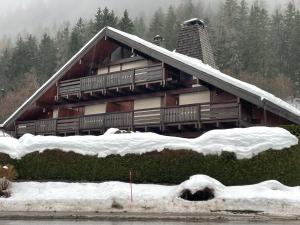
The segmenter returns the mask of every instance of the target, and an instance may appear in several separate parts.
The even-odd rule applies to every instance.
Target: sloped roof
[[[129,34],[110,27],[106,27],[97,34],[75,55],[58,71],[40,88],[19,108],[1,125],[5,127],[12,123],[26,108],[43,94],[53,85],[77,62],[101,39],[106,36],[126,45],[131,47],[136,50],[152,57],[181,70],[194,76],[223,90],[248,101],[273,113],[289,120],[297,124],[300,124],[300,111],[279,98],[255,86],[227,75],[205,64],[200,60],[177,53],[173,52],[144,40],[134,35]]]

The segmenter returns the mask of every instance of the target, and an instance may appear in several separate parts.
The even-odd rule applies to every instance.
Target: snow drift
[[[86,212],[111,212],[123,210],[127,212],[158,213],[170,212],[177,213],[211,213],[215,211],[220,212],[246,212],[250,211],[262,213],[267,213],[275,215],[300,215],[300,187],[289,187],[282,184],[277,181],[268,181],[253,185],[239,186],[225,186],[218,181],[210,177],[203,175],[194,175],[188,180],[178,185],[172,186],[145,184],[132,184],[133,202],[130,201],[131,192],[129,183],[117,182],[91,183],[73,183],[51,182],[44,183],[34,182],[29,182],[13,183],[11,191],[12,197],[5,199],[0,199],[1,212],[10,211],[27,211]],[[190,190],[194,192],[202,190],[205,188],[213,189],[215,194],[212,199],[205,201],[186,201],[178,195],[184,190]],[[120,208],[113,207],[114,202],[121,206]]]
[[[219,154],[223,151],[234,152],[239,159],[252,157],[263,151],[270,149],[279,150],[290,147],[298,143],[298,139],[286,130],[281,128],[255,127],[250,128],[241,128],[221,130],[216,130],[210,131],[195,139],[189,139],[165,136],[153,133],[130,133],[114,134],[116,129],[109,130],[106,134],[99,136],[73,136],[67,137],[45,136],[34,136],[30,134],[26,134],[18,140],[11,137],[4,137],[0,138],[0,152],[8,154],[13,158],[20,158],[27,154],[37,151],[42,152],[45,150],[59,149],[66,152],[72,151],[79,154],[103,157],[111,155],[141,154],[154,151],[161,151],[165,149],[176,150],[192,150],[205,155],[212,154]]]

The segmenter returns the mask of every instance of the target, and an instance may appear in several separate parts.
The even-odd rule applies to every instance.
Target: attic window
[[[123,47],[119,46],[121,47],[119,47],[112,52],[111,57],[111,62],[117,61],[124,58],[129,58],[132,54],[131,50],[129,48]]]
[[[213,199],[215,197],[214,192],[214,190],[207,187],[202,190],[196,191],[193,195],[192,192],[188,189],[183,190],[181,194],[180,193],[180,198],[181,198],[188,201],[207,201]]]

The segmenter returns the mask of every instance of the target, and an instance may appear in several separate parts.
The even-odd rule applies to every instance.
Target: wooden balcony
[[[109,128],[114,127],[122,129],[133,130],[143,127],[158,127],[162,131],[169,126],[186,125],[194,125],[199,128],[203,124],[229,122],[236,122],[239,118],[239,110],[238,103],[227,103],[225,104],[199,104],[162,108],[156,108],[124,112],[108,113],[92,115],[63,118],[43,120],[19,122],[16,125],[16,136],[21,137],[24,133],[29,133],[37,135],[58,135],[79,134],[97,130],[103,132]]]
[[[113,88],[128,87],[132,89],[136,86],[144,84],[155,83],[161,82],[161,85],[164,81],[164,70],[161,64],[157,65],[158,64],[151,66],[143,68],[132,69],[116,72],[101,75],[89,76],[81,78],[63,81],[58,83],[58,97],[68,98],[70,96],[80,96],[84,93],[89,93],[95,91],[101,91]]]

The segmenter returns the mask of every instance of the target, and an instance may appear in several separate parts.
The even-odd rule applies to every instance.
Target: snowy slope
[[[101,157],[105,157],[109,155],[119,155],[123,156],[130,153],[135,154],[141,154],[154,151],[161,151],[165,149],[176,150],[192,150],[201,153],[205,155],[210,154],[219,154],[223,151],[235,152],[238,158],[250,158],[261,152],[269,149],[280,150],[298,144],[298,139],[286,130],[281,128],[257,127],[251,128],[241,128],[210,131],[195,139],[189,139],[159,135],[154,133],[139,133],[111,134],[117,130],[112,127],[105,135],[97,136],[73,136],[67,137],[45,136],[34,136],[30,134],[26,134],[18,140],[11,137],[4,137],[0,138],[0,152],[8,154],[13,158],[20,158],[29,153],[36,151],[42,152],[48,149],[59,149],[66,152],[73,151],[79,154],[96,156]]]
[[[218,181],[205,175],[196,175],[179,185],[173,186],[169,186],[145,184],[132,184],[133,202],[130,201],[130,184],[119,182],[91,183],[67,183],[55,182],[41,183],[35,182],[13,183],[11,190],[12,192],[12,197],[7,199],[0,199],[0,203],[1,211],[88,211],[92,212],[96,211],[103,212],[119,211],[134,212],[153,212],[208,213],[215,211],[223,211],[234,210],[239,211],[248,210],[259,211],[275,215],[300,215],[300,187],[291,187],[285,186],[276,181],[268,181],[253,185],[243,186],[236,186],[226,187]],[[215,196],[212,200],[206,201],[190,202],[180,198],[182,191],[187,189],[194,193],[207,187],[213,189]],[[113,202],[118,203],[119,209],[113,208]]]

